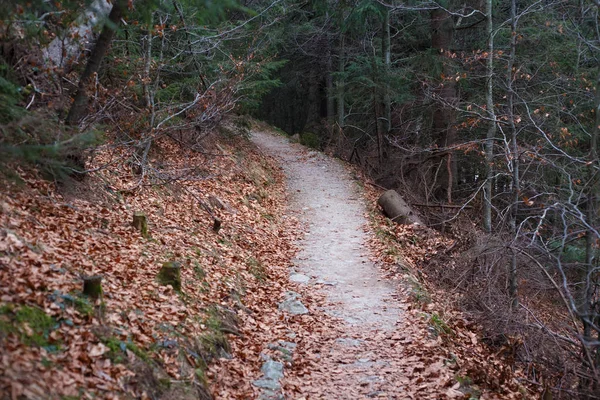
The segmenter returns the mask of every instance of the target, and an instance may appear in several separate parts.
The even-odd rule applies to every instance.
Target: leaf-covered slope
[[[285,266],[292,253],[293,220],[280,218],[284,198],[280,173],[267,158],[258,154],[240,138],[218,144],[211,155],[183,150],[166,140],[156,144],[153,150],[152,168],[164,170],[164,180],[138,186],[139,177],[133,174],[118,149],[100,151],[94,162],[101,166],[110,161],[110,168],[101,170],[86,182],[65,194],[33,174],[19,171],[22,183],[4,182],[0,201],[0,392],[5,396],[35,398],[99,397],[183,398],[207,395],[206,381],[217,381],[207,366],[214,357],[238,351],[237,344],[231,349],[225,336],[239,333],[237,320],[251,314],[259,323],[262,317],[253,312],[270,305],[264,298],[275,300],[281,291],[277,278],[283,279]],[[175,260],[181,264],[181,293],[156,279],[162,263]],[[103,296],[95,301],[82,294],[82,277],[102,274]],[[247,343],[244,375],[254,373],[259,369],[261,344]],[[134,211],[142,211],[147,215],[149,237],[145,238],[131,224]],[[240,390],[249,396],[255,390],[248,384],[241,384]],[[213,229],[213,216],[223,221],[218,234]]]

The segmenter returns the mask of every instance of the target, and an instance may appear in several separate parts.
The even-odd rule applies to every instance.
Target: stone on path
[[[261,370],[265,378],[265,379],[278,380],[283,378],[283,364],[280,362],[269,360],[263,364]]]
[[[309,310],[299,300],[293,299],[285,300],[279,304],[279,309],[290,314],[295,315],[299,315],[308,314]]]
[[[298,298],[301,296],[297,293],[292,291],[288,291],[285,295],[285,299],[278,305],[279,310],[286,312],[293,315],[300,315],[309,313],[309,311],[302,303]]]
[[[280,389],[281,387],[279,382],[275,380],[260,378],[262,379],[254,380],[253,385],[260,388],[267,389],[272,391],[276,391]]]
[[[310,281],[310,277],[306,275],[298,273],[294,273],[290,275],[290,281],[298,283],[306,284]]]
[[[360,346],[363,342],[363,340],[348,338],[340,338],[336,339],[336,343],[338,343],[344,346],[352,347],[356,347]]]
[[[262,378],[254,381],[253,385],[262,389],[264,389],[259,398],[263,400],[278,400],[284,398],[280,392],[281,390],[281,385],[279,381],[284,376],[283,371],[284,367],[281,362],[274,361],[269,359],[263,365],[261,369],[263,376]]]
[[[314,283],[329,286],[333,286],[337,285],[337,282],[333,281],[323,280],[324,279],[319,279]]]

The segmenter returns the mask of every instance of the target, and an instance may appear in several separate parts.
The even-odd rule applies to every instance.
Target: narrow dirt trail
[[[285,138],[258,132],[253,135],[255,143],[272,155],[280,159],[288,180],[288,189],[291,194],[291,208],[301,222],[307,225],[306,238],[299,244],[300,250],[294,263],[298,273],[311,277],[310,283],[317,283],[323,286],[329,300],[337,305],[327,311],[334,316],[343,318],[349,325],[358,325],[366,329],[393,329],[402,315],[402,311],[392,297],[396,290],[387,282],[380,279],[378,269],[369,260],[366,244],[367,235],[366,228],[368,222],[365,216],[366,210],[355,182],[340,162],[316,151],[308,151],[302,146],[292,144]]]
[[[425,360],[408,351],[410,343],[416,343],[415,336],[422,336],[419,340],[423,344],[424,331],[412,328],[405,315],[408,301],[390,282],[383,279],[377,267],[369,260],[367,242],[369,232],[365,205],[358,186],[347,169],[337,160],[290,142],[284,137],[262,132],[253,132],[252,141],[267,153],[279,159],[287,177],[287,183],[290,196],[290,210],[306,227],[305,237],[298,244],[300,250],[290,271],[290,280],[303,284],[326,295],[325,312],[340,319],[341,328],[337,337],[317,339],[314,345],[316,362],[309,375],[298,378],[295,385],[306,398],[354,399],[361,398],[445,398],[446,393],[441,389],[449,383],[449,374],[443,373],[442,360],[436,357]]]

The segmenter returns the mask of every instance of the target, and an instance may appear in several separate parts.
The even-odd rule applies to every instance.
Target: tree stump
[[[132,224],[137,230],[141,232],[142,237],[147,238],[149,237],[147,224],[147,220],[146,216],[143,212],[137,211],[135,212],[134,212]]]
[[[102,285],[101,287],[102,275],[93,275],[95,276],[83,277],[83,294],[91,299],[95,300],[99,298],[102,293]]]
[[[411,208],[397,192],[393,190],[388,190],[378,199],[378,203],[382,208],[386,216],[388,217],[398,224],[410,224],[414,223],[423,224],[419,217],[415,214]]]
[[[215,217],[214,220],[213,227],[213,231],[216,233],[218,233],[221,228],[222,222],[219,218]]]
[[[181,273],[180,275],[181,267],[181,263],[174,261],[163,263],[162,267],[157,276],[158,281],[163,285],[171,285],[177,292],[181,291]]]

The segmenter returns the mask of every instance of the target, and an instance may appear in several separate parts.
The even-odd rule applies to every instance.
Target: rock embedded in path
[[[279,351],[280,355],[285,361],[292,362],[293,358],[292,357],[293,352],[297,345],[295,343],[283,341],[279,341],[277,344],[273,343],[269,344],[268,347],[270,350],[274,350]]]
[[[289,313],[293,315],[297,315],[308,314],[309,310],[299,300],[295,299],[289,299],[282,301],[279,305],[279,310]]]
[[[294,300],[299,298],[302,296],[298,293],[293,291],[286,291],[284,294],[284,300]]]
[[[314,283],[328,286],[333,286],[337,285],[337,282],[335,281],[331,281],[320,279],[319,279]]]
[[[300,315],[309,313],[309,310],[303,305],[301,301],[297,299],[301,297],[298,293],[291,291],[287,291],[284,296],[284,300],[278,306],[279,310],[289,313],[293,315]]]
[[[269,360],[264,363],[261,369],[265,379],[278,380],[283,378],[283,363],[271,360]]]
[[[290,275],[290,281],[303,284],[307,284],[310,280],[310,277],[306,275],[298,273],[294,273]]]
[[[281,385],[279,381],[284,376],[283,371],[284,367],[281,362],[274,361],[269,359],[263,365],[261,369],[263,376],[259,379],[254,381],[253,385],[262,389],[264,389],[259,398],[262,399],[283,399],[283,397],[280,393],[281,389]]]
[[[281,346],[285,348],[293,351],[297,346],[297,344],[292,342],[280,340],[278,343]]]
[[[254,386],[271,391],[277,391],[281,389],[280,383],[278,381],[274,380],[261,378],[262,379],[255,380],[253,383]]]

